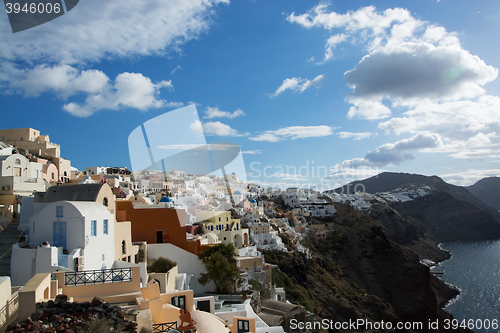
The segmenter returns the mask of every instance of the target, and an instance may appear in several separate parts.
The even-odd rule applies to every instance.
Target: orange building
[[[139,242],[145,241],[149,244],[170,243],[194,254],[198,255],[201,243],[198,241],[188,241],[186,237],[185,211],[181,209],[161,208],[134,208],[132,201],[127,201],[116,201],[116,218],[118,222],[131,221],[131,226],[132,242]]]

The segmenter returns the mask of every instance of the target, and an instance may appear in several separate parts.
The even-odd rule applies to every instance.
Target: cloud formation
[[[326,44],[327,53],[324,60],[330,59],[329,50],[343,42],[362,43],[368,52],[355,67],[344,74],[345,82],[353,91],[346,95],[346,100],[354,105],[349,110],[347,116],[351,118],[379,119],[388,117],[392,114],[390,108],[381,103],[386,99],[394,106],[405,106],[412,107],[423,102],[439,103],[473,98],[485,94],[484,85],[497,78],[499,70],[485,64],[483,60],[463,49],[459,40],[454,33],[447,32],[445,28],[414,18],[408,10],[399,8],[389,9],[378,13],[373,5],[343,14],[328,11],[326,5],[320,4],[308,12],[300,15],[290,14],[287,19],[291,22],[299,24],[307,28],[322,27],[330,31],[335,29],[342,32],[332,36]]]
[[[358,133],[348,132],[339,132],[337,134],[339,138],[344,139],[352,138],[355,140],[359,140],[371,137],[372,136],[374,136],[374,134],[370,132],[362,132]]]
[[[344,161],[341,163],[336,165],[335,168],[345,169],[365,167],[372,167],[399,166],[402,162],[414,159],[414,156],[409,151],[422,150],[428,148],[433,148],[441,146],[443,144],[440,137],[438,135],[427,133],[420,133],[410,138],[401,140],[394,143],[388,143],[383,145],[372,151],[367,152],[364,158],[356,158]]]
[[[275,97],[287,90],[292,90],[296,93],[302,93],[307,89],[314,86],[318,86],[324,79],[324,74],[319,75],[312,80],[310,80],[294,77],[290,79],[290,78],[285,79],[281,85],[274,93],[269,96],[271,97]]]
[[[222,111],[217,107],[213,108],[212,107],[208,107],[205,112],[206,115],[202,118],[208,119],[217,118],[223,117],[232,119],[239,116],[245,115],[245,113],[240,109],[235,110],[234,112]]]
[[[262,150],[250,150],[248,151],[241,151],[242,154],[247,154],[251,155],[262,154]]]
[[[134,108],[144,112],[152,108],[157,108],[166,106],[177,107],[184,105],[181,103],[167,103],[167,101],[159,99],[159,89],[166,87],[172,89],[171,81],[162,81],[155,84],[148,78],[139,73],[131,73],[125,72],[116,77],[113,85],[109,84],[107,79],[105,85],[93,85],[100,88],[93,91],[86,91],[88,95],[83,104],[72,102],[68,103],[63,106],[64,110],[78,117],[87,117],[98,111],[103,109],[118,110],[125,108]],[[64,88],[64,92],[72,95],[80,92],[77,89],[70,91]]]
[[[307,138],[328,136],[333,134],[333,131],[331,127],[324,125],[319,126],[294,126],[282,128],[274,131],[267,131],[259,135],[254,137],[248,138],[253,141],[259,141],[276,142],[289,139],[293,140]]]
[[[234,136],[232,137],[241,136],[245,136],[249,135],[249,133],[241,134],[237,131],[229,126],[229,125],[217,121],[215,122],[210,122],[202,123],[203,133],[204,131],[205,135],[212,136]]]
[[[365,47],[366,54],[355,67],[344,73],[344,81],[353,90],[345,96],[345,100],[352,104],[347,113],[349,119],[358,118],[372,120],[385,119],[377,125],[388,134],[412,134],[411,138],[381,146],[372,151],[368,151],[364,158],[357,158],[342,162],[338,167],[379,167],[389,165],[397,166],[404,161],[413,160],[412,150],[431,153],[443,153],[454,158],[466,159],[499,158],[500,152],[500,97],[486,95],[485,85],[498,78],[498,69],[488,65],[480,58],[463,48],[456,33],[447,31],[444,27],[414,18],[408,10],[400,8],[377,11],[373,5],[343,14],[328,10],[327,5],[321,4],[302,14],[292,14],[287,17],[288,21],[307,28],[321,27],[332,33],[332,39],[327,41],[325,61],[330,60],[328,51],[344,43],[360,44]],[[391,119],[392,109],[397,107],[403,113]]]
[[[132,0],[110,1],[89,0],[80,3],[76,9],[57,19],[23,33],[15,34],[4,34],[0,40],[0,88],[12,93],[21,93],[27,96],[37,96],[43,93],[53,93],[58,97],[65,100],[77,94],[82,94],[86,98],[83,104],[72,100],[64,105],[65,110],[77,116],[88,116],[100,109],[118,110],[125,108],[134,108],[141,111],[162,106],[179,106],[181,103],[168,103],[159,96],[158,89],[168,86],[167,81],[152,83],[151,79],[139,73],[120,73],[113,83],[103,71],[90,69],[91,63],[106,59],[120,59],[178,52],[183,44],[197,37],[209,28],[214,11],[219,3],[228,3],[228,0],[174,0],[166,2],[158,0],[144,2]],[[10,31],[8,20],[1,20],[0,31]],[[132,92],[132,96],[125,96],[126,92]]]

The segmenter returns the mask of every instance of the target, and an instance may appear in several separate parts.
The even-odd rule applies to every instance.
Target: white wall
[[[147,275],[147,269],[146,264],[145,262],[137,263],[132,263],[124,262],[119,260],[115,260],[111,268],[125,268],[139,266],[140,268],[140,274],[142,287],[146,287],[147,283],[148,276]]]
[[[84,266],[85,270],[98,270],[105,265],[108,269],[112,266],[115,259],[114,251],[114,215],[109,212],[103,205],[95,202],[79,202],[62,201],[49,204],[38,213],[33,216],[30,229],[30,246],[34,247],[46,241],[53,245],[53,222],[66,222],[66,249],[70,252],[81,247],[83,256],[85,261]],[[97,236],[91,236],[91,220],[97,220]],[[63,206],[63,218],[56,218],[56,206]],[[103,235],[103,220],[108,219],[108,235]]]
[[[21,230],[25,230],[29,229],[30,224],[29,223],[30,218],[34,215],[34,197],[21,197],[20,221],[18,229]]]
[[[36,249],[26,249],[20,248],[18,244],[14,244],[12,248],[11,259],[11,270],[11,280],[13,286],[22,286],[27,283],[34,274],[36,253]]]
[[[178,263],[178,272],[181,273],[192,274],[190,285],[195,295],[203,293],[216,291],[216,286],[212,281],[205,286],[199,285],[198,278],[200,277],[200,273],[207,273],[205,266],[201,260],[196,256],[191,253],[180,248],[172,244],[166,243],[164,244],[148,244],[147,249],[148,259],[155,259],[161,257],[167,258]]]

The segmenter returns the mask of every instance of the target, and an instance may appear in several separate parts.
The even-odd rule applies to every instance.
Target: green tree
[[[151,271],[155,273],[166,273],[172,268],[178,265],[175,261],[170,261],[172,260],[162,257],[160,257],[154,261],[151,267]]]
[[[236,288],[240,281],[239,280],[240,274],[235,257],[235,249],[233,245],[220,244],[212,247],[210,249],[203,251],[199,254],[199,258],[204,262],[207,273],[201,273],[198,281],[200,284],[205,285],[212,281],[215,283],[219,293],[234,293]]]

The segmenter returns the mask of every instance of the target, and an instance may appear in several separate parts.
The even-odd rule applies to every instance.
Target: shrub
[[[171,269],[176,266],[178,264],[174,261],[170,261],[172,260],[163,257],[159,257],[158,259],[154,261],[151,267],[151,271],[155,273],[166,273]]]

